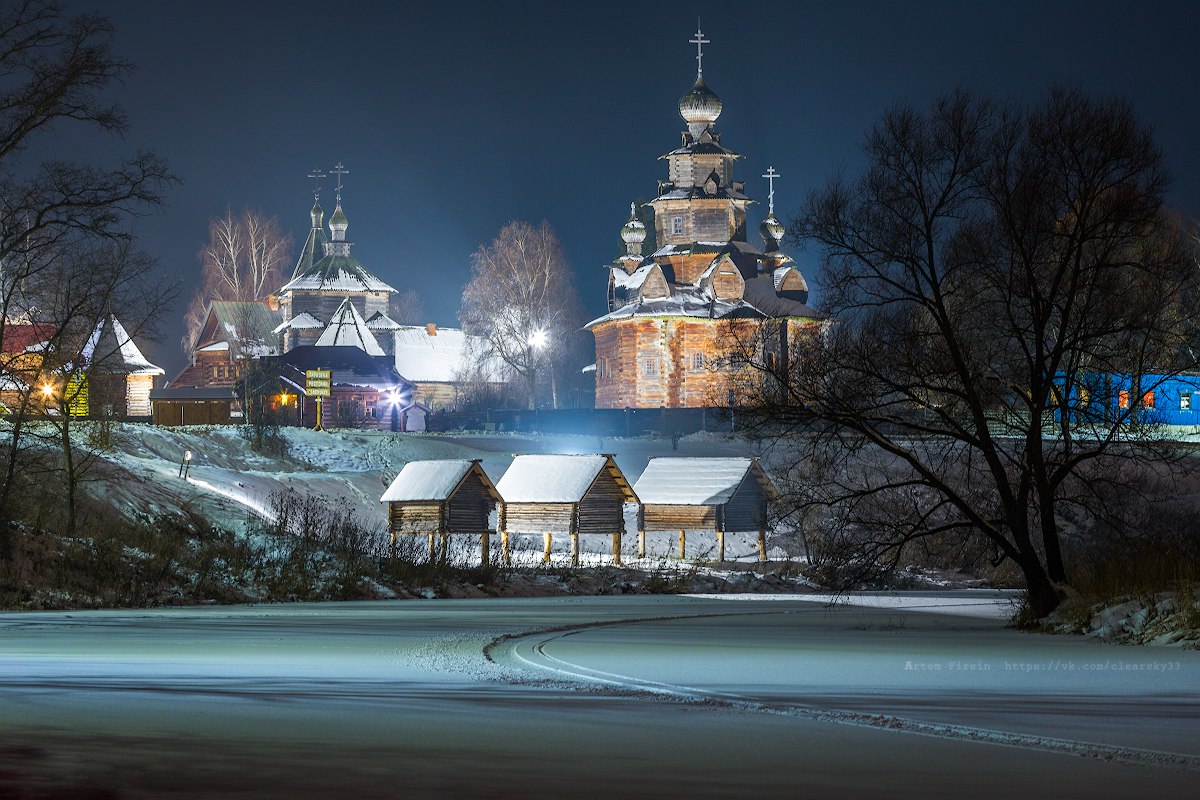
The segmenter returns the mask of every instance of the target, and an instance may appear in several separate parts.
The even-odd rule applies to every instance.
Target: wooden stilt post
[[[685,559],[686,537],[686,532],[683,530],[679,530],[679,559],[681,560]]]
[[[619,566],[622,564],[621,546],[622,546],[622,532],[618,531],[613,533],[612,537],[613,549],[613,564]]]
[[[725,532],[721,530],[717,530],[718,550],[718,562],[724,562],[726,553],[725,546]]]
[[[544,534],[544,549],[542,563],[547,564],[550,562],[552,546],[552,533],[548,532]]]
[[[637,557],[643,560],[646,556],[646,532],[643,530],[639,530],[638,534]]]
[[[511,560],[509,534],[507,530],[503,530],[501,533],[501,553],[502,565],[506,567],[511,566]]]
[[[765,563],[767,559],[767,554],[765,530],[763,527],[758,530],[758,540],[759,560],[761,563]]]
[[[488,566],[490,563],[490,532],[485,531],[481,535],[480,541],[481,551],[481,566]]]
[[[571,567],[579,567],[579,534],[575,532],[570,533],[571,543]]]
[[[431,564],[435,562],[437,557],[436,536],[436,532],[430,532],[428,535],[428,551],[429,561]]]
[[[449,533],[443,530],[440,534],[440,559],[442,563],[448,562],[449,544]]]
[[[397,532],[393,529],[390,533],[390,559],[394,561],[396,559],[397,551]]]

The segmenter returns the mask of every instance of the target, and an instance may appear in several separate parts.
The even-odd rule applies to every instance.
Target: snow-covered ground
[[[1010,600],[998,592],[868,596],[854,605],[756,598],[630,597],[447,601],[0,614],[0,795],[160,797],[629,796],[1056,797],[1191,796],[1199,773],[1200,653],[1107,647],[1081,638],[1035,636],[1006,629],[997,617]]]

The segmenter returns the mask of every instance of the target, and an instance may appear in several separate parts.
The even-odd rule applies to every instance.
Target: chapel
[[[747,208],[753,201],[745,193],[744,181],[734,179],[734,166],[740,155],[724,145],[714,125],[724,109],[721,100],[707,84],[702,71],[703,45],[709,42],[699,30],[691,41],[697,46],[697,74],[693,86],[679,99],[678,110],[686,125],[679,146],[660,157],[667,162],[667,178],[658,182],[657,195],[644,206],[653,222],[650,232],[636,203],[620,233],[626,251],[607,267],[608,313],[586,324],[596,339],[596,408],[705,407],[735,405],[736,363],[729,355],[733,338],[758,342],[774,358],[787,358],[787,351],[821,328],[825,316],[808,306],[808,285],[791,258],[780,249],[785,227],[774,214],[774,168],[763,175],[771,182],[769,212],[760,227],[762,250],[747,242]],[[651,254],[643,254],[649,237],[653,245]]]

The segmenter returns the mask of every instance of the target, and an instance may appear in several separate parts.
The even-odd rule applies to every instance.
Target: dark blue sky
[[[678,98],[695,78],[694,46],[688,43],[699,15],[707,39],[704,76],[726,105],[717,126],[726,145],[743,154],[736,175],[763,205],[751,207],[751,232],[765,212],[767,165],[778,169],[777,210],[785,218],[836,169],[856,170],[864,132],[891,102],[923,103],[957,86],[1005,98],[1033,98],[1056,81],[1130,97],[1142,118],[1154,126],[1176,184],[1170,201],[1189,216],[1200,210],[1200,57],[1200,3],[1012,2],[625,2],[407,3],[218,1],[181,2],[68,2],[68,9],[103,11],[115,24],[117,53],[139,65],[137,73],[114,93],[128,110],[133,130],[124,142],[62,130],[49,145],[106,164],[142,144],[163,154],[185,182],[171,192],[167,209],[138,223],[145,244],[185,289],[163,342],[143,349],[172,376],[185,363],[178,341],[184,304],[194,285],[210,216],[249,206],[278,217],[300,243],[307,232],[312,167],[346,164],[344,203],[357,258],[391,284],[419,292],[430,320],[455,325],[462,287],[469,278],[469,254],[511,219],[548,220],[563,241],[588,311],[603,313],[606,264],[619,252],[618,232],[633,198],[651,198],[666,166],[656,159],[679,142]],[[814,277],[817,253],[793,253],[808,277]],[[321,200],[331,210],[331,190]]]

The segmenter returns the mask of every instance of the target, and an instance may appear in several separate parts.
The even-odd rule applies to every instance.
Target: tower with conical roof
[[[284,320],[277,330],[282,335],[284,352],[300,345],[314,344],[331,321],[344,300],[348,300],[363,318],[370,318],[378,314],[389,315],[391,298],[397,291],[374,274],[351,255],[352,243],[345,238],[350,223],[342,205],[342,176],[348,172],[339,164],[333,169],[338,176],[335,207],[329,221],[329,236],[325,234],[323,223],[324,212],[319,203],[319,185],[314,194],[314,203],[310,214],[312,226],[290,281],[279,290],[279,297]],[[318,179],[324,174],[315,172],[309,176]]]
[[[761,226],[765,249],[760,251],[746,240],[747,208],[753,202],[744,192],[744,182],[734,179],[734,164],[741,156],[723,145],[715,126],[724,104],[706,82],[703,70],[703,32],[696,30],[697,68],[694,84],[677,102],[685,126],[679,147],[660,157],[667,162],[667,180],[660,180],[657,196],[647,204],[653,211],[656,251],[646,257],[641,251],[649,233],[634,208],[620,235],[627,251],[607,266],[609,313],[587,324],[596,339],[596,407],[621,408],[726,406],[737,401],[731,393],[740,378],[729,357],[734,339],[759,342],[773,360],[786,356],[795,337],[822,325],[822,315],[807,306],[808,288],[792,260],[779,248],[785,228],[774,215],[774,169],[769,170],[771,210]]]

